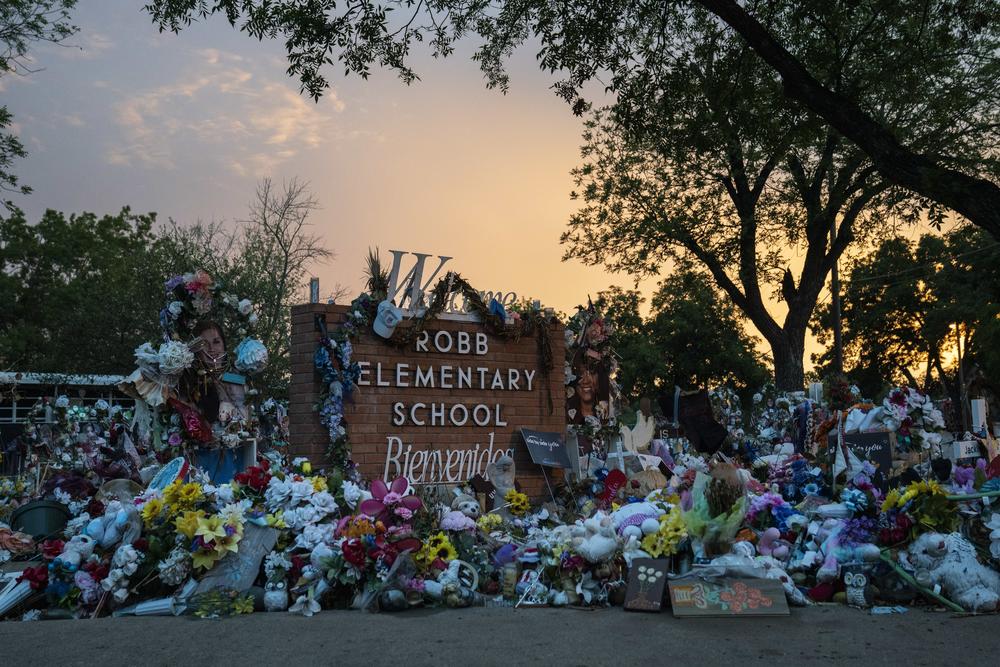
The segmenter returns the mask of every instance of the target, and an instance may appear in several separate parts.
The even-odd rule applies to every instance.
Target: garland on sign
[[[322,330],[314,357],[314,365],[322,380],[319,406],[320,422],[327,430],[330,440],[325,454],[332,465],[343,470],[350,466],[350,449],[344,414],[344,402],[356,388],[361,366],[352,360],[352,341],[371,325],[377,311],[378,303],[385,298],[388,282],[375,254],[369,254],[368,284],[369,292],[361,294],[351,303],[345,322],[333,331]],[[387,342],[397,348],[403,348],[412,344],[424,329],[425,325],[443,312],[452,294],[458,292],[465,298],[467,310],[478,317],[486,331],[502,339],[516,341],[523,336],[536,334],[540,366],[545,388],[549,392],[547,379],[553,365],[550,332],[550,318],[540,310],[527,308],[513,312],[509,319],[503,306],[495,298],[487,305],[479,292],[457,273],[449,271],[435,286],[429,295],[427,307],[403,326],[397,327]],[[550,392],[547,397],[550,414],[554,410]]]

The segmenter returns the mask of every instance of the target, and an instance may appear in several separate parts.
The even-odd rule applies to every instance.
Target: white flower
[[[313,598],[312,590],[310,587],[308,595],[300,595],[292,606],[287,610],[291,613],[297,613],[306,617],[310,617],[321,610],[319,603]]]
[[[59,409],[65,409],[69,407],[69,400],[67,396],[61,395],[56,399],[55,403],[55,407]]]
[[[329,493],[324,491],[314,494],[310,500],[310,502],[315,509],[322,514],[328,514],[336,512],[338,509],[335,498]]]
[[[10,551],[2,549],[0,549],[0,564],[4,563],[10,560],[12,556]]]
[[[107,412],[110,408],[109,403],[104,399],[100,399],[95,402],[94,407],[96,411],[101,412]]]
[[[257,323],[259,319],[258,315],[255,313],[251,313],[248,317],[248,324],[251,326],[255,326]]]
[[[291,504],[295,505],[309,498],[314,492],[312,484],[307,481],[298,481],[291,484]]]
[[[53,495],[54,495],[57,501],[65,505],[69,505],[72,501],[70,495],[61,489],[57,487],[54,491]],[[63,454],[65,460],[67,455]]]
[[[364,500],[371,498],[371,494],[360,487],[356,484],[350,481],[343,481],[342,488],[345,502],[352,510],[356,509],[357,505]]]
[[[252,302],[248,299],[242,299],[238,305],[238,309],[241,314],[245,316],[250,314],[253,308]]]
[[[168,310],[171,316],[176,319],[183,311],[183,303],[180,301],[172,301],[168,306]]]
[[[221,505],[228,505],[234,501],[234,490],[230,484],[224,484],[214,489],[216,502]]]
[[[273,577],[275,570],[281,569],[287,571],[291,569],[293,564],[284,552],[273,551],[266,557],[264,567],[267,578],[270,579]]]
[[[990,549],[993,558],[1000,559],[1000,512],[995,512],[991,515],[991,519],[986,523],[986,527],[991,530],[990,535],[991,542]]]
[[[169,341],[161,344],[158,353],[158,358],[159,368],[162,373],[169,375],[175,375],[185,370],[190,367],[194,360],[194,355],[186,344],[176,341]]]
[[[224,523],[242,523],[245,511],[252,505],[251,501],[245,499],[239,502],[234,502],[226,505],[218,512]]]
[[[301,533],[296,536],[295,546],[307,550],[312,550],[324,543],[329,531],[322,526],[316,525],[308,525],[303,528]]]
[[[305,505],[298,509],[299,522],[304,528],[304,526],[316,523],[322,516],[315,508],[310,505]]]
[[[33,609],[26,612],[22,615],[21,620],[25,622],[32,621],[36,621],[40,619],[41,614],[41,610],[37,609]]]
[[[284,522],[290,530],[297,531],[302,528],[299,516],[299,510],[295,509],[285,509],[282,516]]]
[[[265,491],[265,502],[269,510],[274,511],[279,508],[285,506],[291,495],[291,483],[287,481],[281,480],[276,477],[272,477],[269,481],[268,487]]]

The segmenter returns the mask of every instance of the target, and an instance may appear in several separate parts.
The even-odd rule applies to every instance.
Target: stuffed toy
[[[593,516],[576,525],[573,531],[572,550],[590,563],[599,563],[610,559],[617,550],[619,545],[612,517],[601,512],[599,512]]]
[[[789,548],[786,542],[780,539],[780,533],[779,529],[775,527],[770,527],[761,536],[757,545],[757,550],[761,556],[770,556],[779,561],[784,561],[787,557],[789,553]]]
[[[666,476],[656,468],[650,468],[630,475],[628,483],[626,487],[628,495],[640,498],[645,498],[655,491],[665,488],[668,483]]]
[[[102,549],[106,550],[120,542],[131,544],[140,537],[141,533],[142,522],[136,507],[130,503],[125,505],[119,501],[115,500],[107,504],[104,515],[90,521],[85,530],[85,534],[96,541]]]
[[[922,580],[924,571],[932,586],[940,586],[944,595],[968,611],[996,611],[1000,605],[1000,575],[981,564],[977,559],[975,547],[958,533],[946,535],[935,533],[925,533],[916,539],[905,552],[900,554],[900,561],[918,574],[918,580]]]
[[[480,517],[481,512],[481,508],[477,500],[473,497],[467,494],[463,494],[456,497],[451,504],[452,511],[458,511],[474,521]]]
[[[78,570],[82,562],[86,561],[92,554],[96,544],[95,540],[84,534],[80,534],[75,536],[65,543],[63,551],[59,556],[55,558],[52,564],[55,569],[61,568],[71,573]]]
[[[644,535],[653,533],[659,530],[659,517],[665,513],[661,506],[650,502],[639,502],[626,504],[611,514],[616,531],[624,538],[634,537],[640,538]]]

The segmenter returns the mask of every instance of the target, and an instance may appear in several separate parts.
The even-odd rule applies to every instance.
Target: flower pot
[[[47,537],[59,532],[64,528],[71,516],[67,506],[57,502],[41,500],[37,500],[28,503],[16,509],[13,513],[11,519],[11,527],[16,531],[27,533],[37,540]]]

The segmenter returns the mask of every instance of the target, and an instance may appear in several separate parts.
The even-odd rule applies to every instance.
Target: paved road
[[[675,619],[667,613],[652,615],[610,610],[507,609],[423,610],[397,614],[371,614],[325,611],[310,619],[284,614],[264,614],[218,620],[161,617],[0,623],[0,666],[13,667],[23,665],[111,667],[121,665],[199,666],[280,664],[284,667],[323,665],[405,666],[510,665],[615,665],[632,667],[670,665],[813,665],[866,660],[877,667],[889,665],[926,666],[995,664],[1000,646],[1000,616],[956,617],[946,613],[913,609],[902,615],[872,617],[864,612],[837,605],[792,610],[790,618]]]

